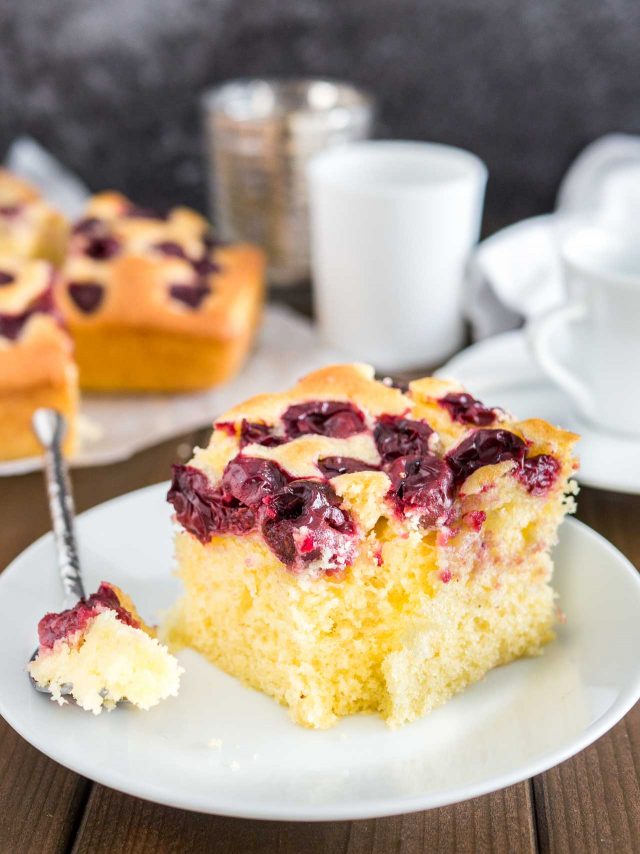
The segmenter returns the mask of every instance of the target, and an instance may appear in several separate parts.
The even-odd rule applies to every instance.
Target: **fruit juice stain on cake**
[[[182,669],[176,660],[158,640],[154,629],[144,623],[130,598],[114,585],[102,581],[96,592],[78,602],[74,607],[58,613],[47,613],[38,624],[39,647],[35,659],[28,664],[29,673],[39,687],[49,692],[52,699],[62,705],[69,694],[82,709],[98,714],[104,709],[111,710],[123,699],[145,711],[168,697],[177,695]]]
[[[294,722],[317,729],[331,726],[342,716],[360,712],[378,712],[392,728],[415,720],[482,677],[489,669],[526,655],[539,654],[552,637],[556,608],[550,552],[563,516],[574,509],[576,461],[571,450],[579,437],[536,419],[518,421],[502,410],[486,408],[455,382],[426,377],[400,389],[374,379],[373,370],[363,365],[336,365],[308,375],[288,392],[259,396],[227,412],[217,422],[208,447],[197,450],[188,465],[176,467],[169,495],[178,527],[175,543],[177,570],[185,588],[162,630],[172,646],[189,645],[221,668],[286,705]]]

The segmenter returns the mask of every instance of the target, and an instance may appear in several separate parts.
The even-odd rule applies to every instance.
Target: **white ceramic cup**
[[[566,303],[534,321],[528,330],[535,358],[548,376],[565,391],[577,411],[590,422],[606,430],[640,436],[640,395],[637,390],[640,373],[640,241],[630,234],[616,233],[593,227],[583,227],[567,238],[561,251],[568,298]]]
[[[345,145],[317,156],[310,164],[311,253],[316,314],[323,339],[352,357],[371,362],[380,370],[395,371],[441,363],[463,344],[462,288],[465,263],[479,235],[487,171],[482,161],[470,152],[448,146],[421,142],[373,141]]]

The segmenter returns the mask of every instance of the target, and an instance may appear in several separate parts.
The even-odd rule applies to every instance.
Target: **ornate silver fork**
[[[62,450],[62,443],[66,429],[64,417],[54,409],[40,408],[34,414],[32,421],[34,431],[44,449],[44,470],[58,566],[64,594],[63,609],[71,608],[85,595],[75,533],[75,510],[67,466]],[[49,693],[48,689],[37,684],[30,675],[31,682],[35,689],[44,693]],[[61,693],[68,695],[71,691],[71,685],[63,687]],[[36,659],[37,649],[30,660]]]

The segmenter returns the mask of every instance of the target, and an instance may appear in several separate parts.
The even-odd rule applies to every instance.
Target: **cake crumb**
[[[236,771],[240,769],[240,763],[234,760],[230,762],[228,767],[233,771]]]
[[[221,750],[223,743],[222,739],[216,738],[211,738],[207,743],[208,747],[214,750]]]

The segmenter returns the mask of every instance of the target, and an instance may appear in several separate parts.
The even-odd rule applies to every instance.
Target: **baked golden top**
[[[571,451],[578,437],[538,419],[519,421],[500,408],[490,408],[473,398],[457,382],[431,378],[416,380],[404,390],[374,379],[373,369],[363,364],[330,366],[307,376],[288,392],[257,396],[217,419],[208,448],[197,449],[189,466],[176,466],[169,496],[185,529],[206,544],[215,535],[260,533],[281,561],[295,572],[348,567],[358,551],[358,542],[382,519],[401,536],[433,530],[451,539],[462,525],[478,531],[484,522],[488,505],[496,502],[496,489],[517,495],[517,501],[560,500],[577,465]]]
[[[74,227],[59,289],[59,304],[70,326],[126,326],[225,339],[234,337],[245,330],[252,306],[261,298],[264,258],[258,247],[242,244],[227,246],[213,240],[207,220],[194,211],[183,207],[174,208],[164,217],[139,208],[117,192],[105,192],[92,197],[83,217]]]
[[[53,269],[48,262],[41,260],[26,260],[13,257],[0,257],[0,391],[62,380],[75,368],[71,365],[72,345],[69,337],[61,325],[61,320],[53,302]]]
[[[225,464],[241,450],[240,430],[243,421],[275,426],[289,407],[311,401],[342,401],[354,404],[364,413],[368,429],[344,438],[309,434],[273,447],[249,444],[242,448],[242,453],[282,461],[293,475],[310,476],[310,468],[319,457],[339,454],[358,457],[379,464],[380,458],[373,439],[372,430],[377,416],[390,415],[427,422],[434,432],[432,449],[445,453],[479,426],[507,429],[529,442],[530,453],[545,453],[570,454],[578,436],[539,419],[517,420],[499,408],[492,409],[493,418],[482,425],[456,420],[441,402],[447,395],[466,394],[463,386],[457,381],[428,377],[410,382],[406,391],[374,378],[374,369],[366,364],[329,365],[304,377],[290,390],[280,393],[259,395],[231,409],[216,420],[209,447],[196,451],[193,464],[207,470],[213,477],[220,476]],[[227,428],[231,424],[235,428],[232,432]]]

